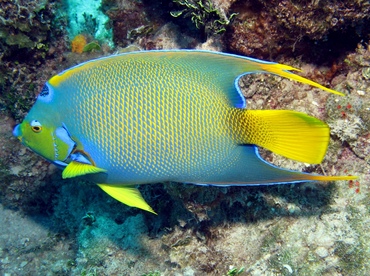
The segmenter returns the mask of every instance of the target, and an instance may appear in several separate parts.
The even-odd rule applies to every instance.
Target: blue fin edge
[[[62,76],[66,72],[77,68],[83,66],[88,63],[106,59],[113,58],[118,56],[131,55],[143,53],[148,52],[191,52],[206,53],[223,56],[228,56],[247,60],[259,63],[268,64],[276,64],[276,62],[272,62],[258,59],[234,54],[206,50],[186,49],[170,49],[166,50],[160,50],[140,51],[136,51],[106,56],[95,59],[89,60],[60,72],[57,76]],[[241,77],[242,77],[248,74],[259,73],[268,73],[262,70],[260,71],[246,72],[236,77],[234,81],[234,85],[237,91],[238,95],[237,99],[233,103],[234,107],[239,108],[246,108],[246,101],[244,97],[238,84]],[[292,72],[286,71],[290,73]]]
[[[137,51],[122,53],[105,56],[90,60],[84,62],[69,68],[57,74],[57,76],[61,76],[67,71],[83,66],[88,63],[106,59],[115,57],[120,56],[138,54],[148,52],[193,52],[206,53],[224,56],[228,56],[233,57],[240,58],[255,62],[267,64],[276,64],[276,62],[272,62],[258,59],[239,55],[221,52],[205,50],[189,49],[167,49],[165,50],[155,50]]]
[[[251,183],[247,183],[245,184],[241,183],[235,184],[222,184],[202,183],[198,183],[188,182],[185,184],[190,184],[202,186],[212,186],[223,187],[244,186],[266,186],[288,184],[294,184],[310,182],[320,182],[316,180],[295,180],[297,181],[281,182],[261,183],[254,183],[256,184]],[[296,173],[300,173],[306,175],[314,175],[310,173],[300,172],[296,171],[282,168],[274,165],[268,162],[261,157],[258,150],[258,147],[253,145],[244,145],[246,146],[253,147],[254,150],[257,158],[261,160],[263,162],[272,167],[280,170],[284,170],[288,172]]]

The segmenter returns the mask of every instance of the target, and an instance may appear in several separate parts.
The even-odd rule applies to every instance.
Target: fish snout
[[[20,124],[19,124],[15,126],[12,133],[14,133],[12,134],[20,140],[20,141],[22,140],[21,133]]]

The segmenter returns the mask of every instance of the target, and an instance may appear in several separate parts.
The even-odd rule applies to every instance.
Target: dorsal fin
[[[279,76],[287,78],[293,80],[316,87],[323,90],[337,95],[344,96],[344,94],[335,90],[326,87],[321,85],[320,84],[306,78],[300,76],[290,71],[302,71],[299,69],[295,68],[288,65],[280,64],[276,63],[266,64],[261,63],[263,64],[260,64],[261,69],[266,72],[275,74]]]

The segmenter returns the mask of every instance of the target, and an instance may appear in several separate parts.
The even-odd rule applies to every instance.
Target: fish
[[[275,153],[297,161],[313,164],[321,163],[328,147],[330,130],[326,123],[310,115],[292,110],[250,110],[246,108],[246,101],[238,84],[243,75],[255,73],[270,73],[319,88],[328,92],[339,95],[344,95],[292,72],[300,70],[287,65],[226,53],[198,50],[154,50],[124,53],[100,58],[77,65],[54,76],[46,82],[29,112],[22,122],[14,127],[13,134],[27,147],[62,169],[62,178],[84,177],[96,183],[103,191],[124,204],[156,214],[139,192],[136,185],[164,182],[172,182],[202,185],[233,186],[267,185],[319,181],[351,180],[357,177],[349,175],[329,176],[307,173],[280,168],[267,162],[259,156],[258,147],[262,147]]]

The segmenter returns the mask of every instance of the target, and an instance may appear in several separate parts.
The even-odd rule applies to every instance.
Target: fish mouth
[[[13,136],[14,136],[20,140],[22,143],[22,135],[21,137],[22,132],[21,134],[20,124],[19,124],[15,126],[12,132]]]

